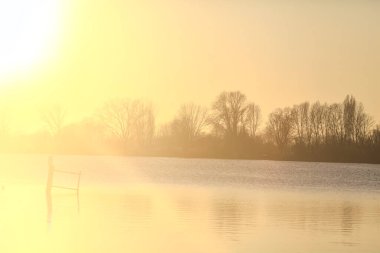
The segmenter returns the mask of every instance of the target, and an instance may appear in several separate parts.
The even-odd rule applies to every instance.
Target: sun
[[[17,75],[31,69],[50,57],[53,49],[55,45],[59,28],[59,0],[0,0],[0,79],[10,75]]]

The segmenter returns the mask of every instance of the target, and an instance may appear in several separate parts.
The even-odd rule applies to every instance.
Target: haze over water
[[[374,253],[380,252],[380,89],[380,1],[366,0],[206,0],[20,0],[0,1],[0,253],[95,253],[99,252],[166,253],[298,253]],[[210,158],[251,159],[257,160],[215,160]],[[53,160],[44,155],[34,154],[57,154]],[[310,162],[280,162],[281,160]],[[187,157],[187,159],[159,157]]]
[[[0,252],[299,252],[377,252],[380,248],[380,243],[377,237],[380,231],[380,169],[379,165],[226,160],[120,157],[56,156],[54,160],[57,169],[82,170],[82,182],[78,200],[75,192],[54,189],[51,196],[52,202],[50,212],[46,201],[45,188],[47,169],[47,155],[1,155],[0,167],[9,169],[0,171],[0,224]],[[55,184],[70,185],[76,182],[73,178],[55,174]]]

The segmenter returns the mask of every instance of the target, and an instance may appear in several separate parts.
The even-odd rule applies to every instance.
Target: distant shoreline
[[[350,161],[328,160],[317,160],[309,159],[311,160],[301,159],[297,159],[263,158],[265,157],[259,158],[235,157],[206,156],[196,156],[182,155],[184,156],[165,154],[167,155],[149,154],[137,154],[139,153],[131,154],[103,153],[72,153],[68,152],[64,153],[48,152],[0,152],[0,156],[3,155],[46,155],[46,157],[53,155],[54,156],[81,156],[108,157],[143,158],[157,158],[180,159],[196,159],[219,160],[231,160],[254,161],[265,161],[288,162],[322,163],[343,164],[369,164],[376,165],[380,164],[380,162],[362,161]]]

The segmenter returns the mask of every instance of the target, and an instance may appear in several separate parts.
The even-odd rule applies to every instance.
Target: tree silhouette
[[[343,103],[344,109],[343,120],[344,118],[344,123],[345,141],[348,142],[352,142],[354,141],[355,131],[356,111],[356,99],[351,95],[352,96],[347,95]]]
[[[48,128],[50,133],[53,137],[57,137],[61,131],[64,125],[66,114],[65,110],[60,106],[59,105],[55,105],[50,108],[47,109],[42,112],[42,120],[44,121]]]
[[[291,108],[286,108],[284,109],[278,109],[270,114],[266,130],[267,137],[272,141],[283,151],[288,147],[292,140],[293,126],[294,119]]]
[[[294,127],[295,141],[296,143],[300,145],[305,146],[305,145],[310,146],[312,137],[312,134],[310,120],[310,103],[308,102],[304,102],[304,103],[297,105],[293,106],[292,111]]]
[[[211,118],[211,123],[213,126],[214,132],[218,135],[220,135],[226,138],[236,139],[239,133],[244,130],[245,124],[244,119],[245,113],[247,109],[246,100],[247,100],[245,95],[238,91],[233,92],[222,92],[217,98],[212,107],[213,111]]]
[[[81,121],[64,125],[65,111],[57,105],[42,112],[42,118],[46,124],[52,138],[45,131],[21,135],[13,134],[2,138],[8,131],[9,121],[4,115],[5,109],[0,115],[0,145],[2,151],[41,152],[89,153],[94,154],[126,154],[197,157],[252,159],[277,159],[340,162],[367,162],[380,163],[380,125],[376,126],[372,117],[368,115],[362,103],[358,102],[352,95],[346,96],[343,102],[330,104],[317,102],[305,102],[293,106],[275,110],[269,115],[264,131],[258,131],[261,120],[261,111],[259,106],[254,103],[249,103],[246,96],[238,91],[220,93],[207,112],[207,108],[191,103],[182,105],[173,119],[162,126],[157,135],[155,133],[155,114],[151,104],[141,100],[118,99],[109,101],[97,111],[97,118],[91,117]]]
[[[172,123],[172,132],[175,137],[179,139],[183,142],[191,142],[202,134],[207,123],[208,115],[208,109],[198,105],[191,103],[182,105],[178,112],[176,117]]]
[[[106,127],[112,135],[120,140],[125,144],[129,143],[131,145],[143,145],[151,142],[155,131],[155,118],[152,106],[151,104],[138,100],[120,99],[118,100],[112,100],[107,102],[100,110],[98,114],[100,120]]]
[[[245,122],[244,122],[246,130],[248,134],[251,138],[256,138],[256,135],[261,122],[261,110],[259,106],[254,103],[251,103],[247,105],[246,113],[244,119],[245,117]]]
[[[333,144],[342,144],[344,140],[345,137],[344,126],[343,105],[341,104],[335,103],[328,106],[328,111],[326,117],[326,125],[327,129],[328,141],[329,142]]]
[[[374,122],[373,118],[368,115],[364,110],[364,106],[361,102],[357,108],[355,123],[355,129],[354,127],[355,133],[355,139],[356,143],[360,144],[364,144],[367,140],[373,126],[374,126]]]

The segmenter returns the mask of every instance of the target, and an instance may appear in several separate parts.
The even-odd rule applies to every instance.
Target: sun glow
[[[46,59],[51,57],[54,51],[53,49],[56,43],[57,32],[59,29],[59,0],[5,0],[0,2],[0,79],[10,75],[19,75],[42,63]]]

